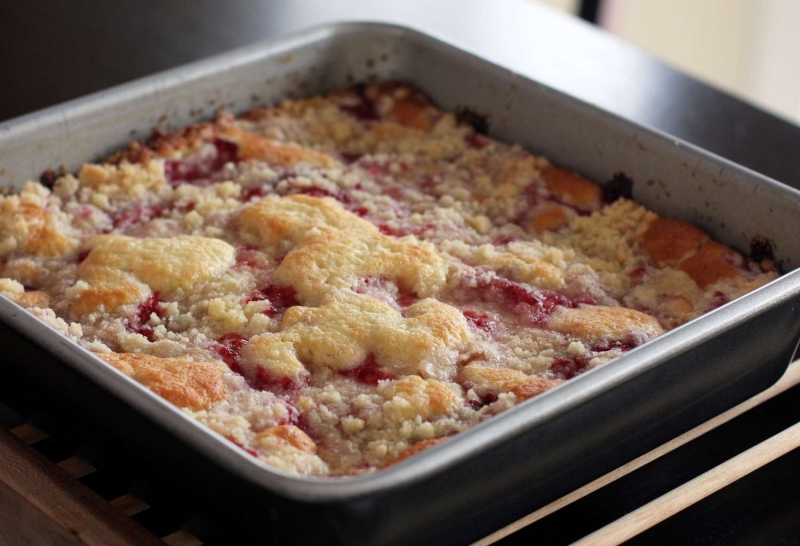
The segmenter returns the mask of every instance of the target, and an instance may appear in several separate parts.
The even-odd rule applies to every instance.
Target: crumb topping
[[[222,112],[214,121],[171,132],[158,132],[101,163],[84,165],[75,175],[50,176],[52,184],[26,183],[18,194],[0,195],[0,293],[267,464],[298,475],[343,476],[372,472],[407,458],[754,289],[779,275],[770,259],[751,260],[682,220],[662,218],[629,199],[630,180],[616,180],[611,190],[520,148],[477,133],[467,117],[439,111],[423,95],[402,84],[386,82],[256,109],[237,118]]]

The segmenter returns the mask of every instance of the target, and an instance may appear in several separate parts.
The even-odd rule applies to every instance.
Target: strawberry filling
[[[641,280],[644,276],[646,269],[643,265],[635,268],[628,272],[629,277],[634,280]]]
[[[293,286],[281,287],[274,285],[269,285],[247,297],[244,302],[246,304],[252,301],[269,301],[270,307],[263,312],[268,316],[273,317],[282,313],[287,309],[300,304],[296,298],[296,291]]]
[[[288,377],[278,377],[271,374],[264,369],[259,367],[256,372],[251,384],[255,388],[260,390],[279,391],[295,390],[307,385],[307,380],[303,379],[298,380]]]
[[[165,162],[164,171],[166,180],[174,185],[178,182],[190,182],[208,178],[213,174],[219,171],[229,162],[235,163],[240,161],[238,144],[219,138],[212,140],[213,151],[207,155],[203,154],[202,157],[183,160],[169,160]]]
[[[340,371],[340,375],[354,380],[359,383],[367,385],[376,386],[379,381],[396,379],[395,375],[382,369],[378,363],[374,355],[370,354],[364,362],[357,367],[346,370]]]
[[[358,94],[358,98],[357,102],[340,106],[341,110],[349,114],[358,120],[363,122],[368,121],[375,121],[380,120],[380,115],[373,101],[366,96],[365,91],[365,86],[357,86],[355,89]]]
[[[516,313],[535,324],[541,323],[559,306],[574,308],[578,302],[573,301],[558,293],[550,290],[527,287],[502,277],[493,277],[490,281],[480,283],[476,289],[481,300],[511,306]]]
[[[218,339],[216,344],[213,349],[229,367],[233,372],[242,374],[241,361],[241,352],[244,347],[249,341],[247,337],[241,334],[232,332],[224,335]]]
[[[550,370],[556,374],[561,376],[565,379],[570,379],[574,377],[583,370],[585,366],[573,360],[565,358],[556,358],[550,366]]]
[[[265,258],[259,247],[252,245],[243,245],[237,249],[235,264],[236,267],[259,267],[265,265]]]
[[[488,137],[482,134],[476,132],[472,136],[470,140],[470,145],[477,150],[481,150],[485,148],[491,144],[492,140]]]
[[[113,229],[122,230],[132,226],[137,225],[161,216],[169,208],[164,204],[157,204],[144,206],[140,205],[129,208],[120,212],[120,214],[113,219]]]
[[[258,198],[259,199],[267,195],[267,190],[262,186],[257,186],[249,188],[244,192],[242,200],[243,202],[247,202],[254,198]]]
[[[723,293],[719,291],[714,291],[713,297],[711,305],[711,309],[715,309],[729,302],[729,298]]]
[[[155,335],[152,327],[148,323],[152,314],[156,314],[157,316],[161,316],[160,305],[161,302],[159,294],[156,292],[151,295],[143,302],[139,306],[134,316],[129,319],[126,329],[130,332],[141,334],[151,342],[155,341]]]
[[[364,153],[341,152],[340,155],[343,161],[349,164],[354,163],[358,161],[363,157]]]
[[[591,350],[595,352],[603,352],[615,349],[619,349],[623,352],[626,352],[634,348],[639,344],[633,339],[625,339],[627,340],[607,341],[602,341],[597,343],[591,347]]]
[[[489,314],[487,313],[483,313],[479,311],[471,309],[464,309],[463,313],[469,324],[490,334],[494,329],[494,324]]]
[[[492,404],[498,400],[498,394],[489,392],[479,396],[479,400],[470,400],[466,401],[466,405],[474,410],[478,410],[485,406]]]

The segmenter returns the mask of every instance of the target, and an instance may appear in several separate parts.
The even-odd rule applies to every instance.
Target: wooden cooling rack
[[[123,483],[57,443],[33,423],[0,405],[0,546],[23,544],[151,545],[196,546],[204,543],[192,529],[192,523],[161,512],[137,496],[130,483]],[[614,520],[599,527],[574,543],[582,545],[616,545],[631,539],[794,449],[800,446],[800,422],[787,428]],[[769,389],[684,434],[475,543],[474,546],[485,546],[506,540],[509,535],[521,531],[624,478],[772,399],[800,383],[800,359],[791,364],[780,380]]]

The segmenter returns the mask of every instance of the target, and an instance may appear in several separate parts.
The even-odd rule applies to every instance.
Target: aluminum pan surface
[[[247,109],[253,90],[268,90],[260,99],[271,102],[298,89],[308,95],[346,84],[348,77],[360,79],[373,75],[404,78],[431,95],[444,109],[467,103],[487,111],[499,104],[507,113],[504,117],[488,111],[494,136],[519,142],[601,181],[622,163],[637,182],[635,197],[657,211],[693,219],[726,242],[741,247],[753,234],[768,234],[791,269],[800,263],[800,253],[780,216],[800,210],[800,193],[685,143],[628,122],[482,60],[447,43],[410,29],[382,24],[354,23],[321,27],[281,40],[252,46],[0,124],[0,185],[10,185],[36,175],[45,167],[65,163],[70,169],[149,131],[167,111],[169,123],[179,127],[209,114],[207,108],[225,104],[236,110]],[[796,271],[710,314],[673,331],[597,369],[489,420],[414,458],[372,475],[333,479],[290,476],[258,462],[124,375],[100,363],[99,359],[53,331],[9,301],[0,298],[0,317],[148,416],[246,478],[293,499],[322,502],[352,498],[408,484],[485,450],[662,363],[669,358],[781,302],[800,296],[800,278]],[[669,196],[671,182],[647,178],[649,170],[679,173],[684,167],[700,174],[699,188],[718,180],[716,207],[729,203],[731,190],[753,195],[747,206],[751,228],[733,235],[681,207],[681,203]],[[385,50],[388,60],[378,72],[367,70],[364,56],[341,60],[366,40]],[[540,124],[557,108],[564,124]],[[620,161],[631,150],[638,150],[645,159]],[[317,70],[304,75],[294,66],[304,62]],[[736,217],[740,211],[720,208],[720,218]],[[529,124],[546,128],[538,141]],[[592,133],[599,130],[618,138],[597,139]],[[759,214],[771,207],[779,207],[775,214]],[[275,73],[283,73],[284,82],[277,85]],[[436,71],[443,59],[455,61]],[[506,103],[498,102],[498,93],[505,93]],[[468,87],[453,84],[456,76]],[[639,180],[654,180],[653,184],[638,184]],[[475,80],[489,81],[483,88]],[[503,92],[491,87],[508,86]],[[81,134],[77,142],[69,136]]]

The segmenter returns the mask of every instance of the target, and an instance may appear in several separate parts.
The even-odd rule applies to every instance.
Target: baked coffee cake
[[[689,222],[659,216],[626,197],[518,147],[487,137],[456,115],[439,111],[422,95],[402,84],[380,83],[250,111],[238,118],[223,112],[214,121],[171,132],[160,132],[99,164],[85,164],[76,174],[48,175],[0,198],[0,292],[85,348],[267,464],[296,475],[339,476],[371,472],[397,462],[616,357],[777,277],[776,267],[768,260],[756,262],[715,241]]]

